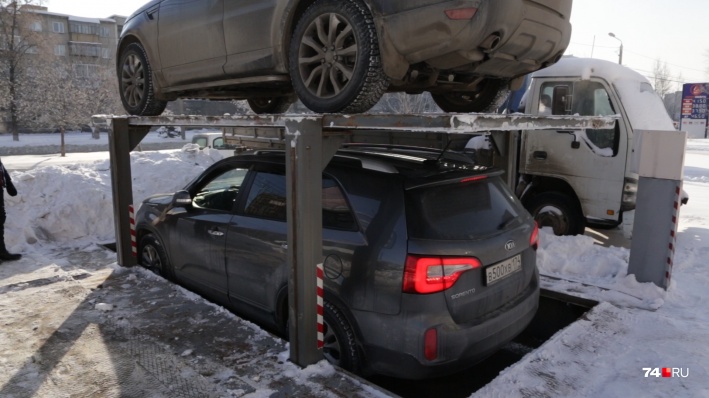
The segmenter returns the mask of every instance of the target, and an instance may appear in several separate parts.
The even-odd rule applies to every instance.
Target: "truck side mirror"
[[[568,112],[566,111],[571,109],[571,96],[568,95],[569,90],[568,86],[559,85],[554,87],[553,90],[552,115],[564,115]]]

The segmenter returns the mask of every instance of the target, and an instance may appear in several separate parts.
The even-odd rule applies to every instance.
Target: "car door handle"
[[[216,229],[211,229],[213,230],[208,230],[208,233],[213,236],[219,237],[224,236],[224,233]]]
[[[541,160],[546,160],[547,158],[547,152],[545,151],[534,151],[533,154],[534,159]]]

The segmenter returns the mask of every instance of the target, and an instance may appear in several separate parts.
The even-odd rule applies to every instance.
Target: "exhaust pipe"
[[[500,44],[501,40],[501,38],[499,34],[496,33],[489,36],[481,43],[479,47],[485,51],[492,51]]]

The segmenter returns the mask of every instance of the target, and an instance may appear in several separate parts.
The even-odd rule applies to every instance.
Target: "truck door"
[[[552,130],[532,131],[524,131],[522,140],[520,162],[520,173],[546,177],[552,179],[565,181],[575,192],[579,200],[582,213],[586,218],[618,221],[624,183],[627,147],[627,132],[624,123],[618,122],[615,129],[599,129],[573,132]],[[621,114],[619,99],[605,82],[599,79],[581,80],[546,79],[540,84],[536,85],[532,94],[536,98],[528,112],[541,116],[550,114],[561,115],[602,116]]]

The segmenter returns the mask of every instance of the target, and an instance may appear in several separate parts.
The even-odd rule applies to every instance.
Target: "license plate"
[[[490,285],[509,276],[514,273],[520,271],[522,267],[521,258],[521,254],[516,256],[489,267],[485,270],[486,276],[486,285]]]

